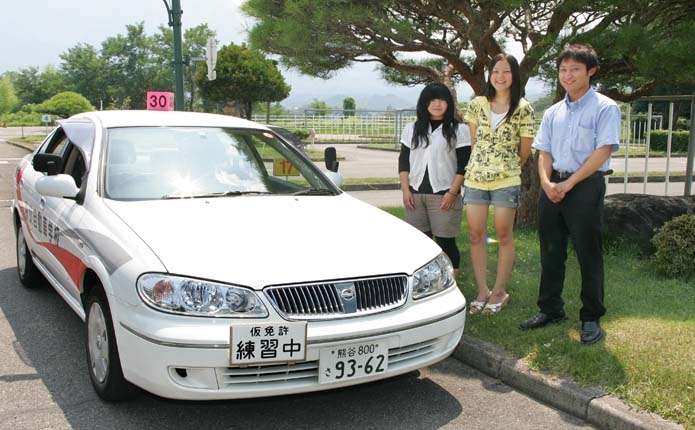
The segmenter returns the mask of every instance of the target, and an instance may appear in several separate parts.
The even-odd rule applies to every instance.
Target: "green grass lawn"
[[[510,302],[498,315],[468,315],[465,331],[468,335],[497,344],[513,355],[525,361],[533,368],[569,377],[582,384],[599,386],[637,408],[657,413],[665,418],[684,425],[686,429],[695,429],[695,279],[667,279],[657,274],[649,259],[627,245],[611,243],[605,245],[606,302],[607,313],[600,322],[605,333],[605,338],[593,346],[583,346],[579,341],[580,275],[575,255],[571,252],[568,259],[564,298],[569,321],[532,331],[519,331],[517,325],[537,312],[536,302],[540,267],[537,234],[533,229],[517,229],[515,233],[516,261],[508,287]],[[477,295],[470,260],[465,216],[457,242],[462,252],[461,273],[458,279],[459,286],[469,301]],[[497,245],[490,244],[488,261],[489,285],[494,283]],[[403,219],[403,208],[385,208],[389,212]],[[489,234],[494,238],[494,230],[490,225]]]

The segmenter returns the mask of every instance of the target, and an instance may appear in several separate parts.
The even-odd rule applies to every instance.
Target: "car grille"
[[[344,280],[324,283],[308,284],[299,284],[269,287],[264,290],[267,298],[271,301],[276,310],[284,317],[290,319],[307,320],[341,318],[359,316],[386,311],[402,305],[407,300],[407,276],[387,276],[383,277],[352,280]]]
[[[267,365],[240,367],[217,368],[220,389],[246,390],[255,391],[264,387],[269,389],[273,386],[278,388],[287,384],[291,384],[297,387],[308,386],[318,384],[319,361],[309,361],[293,364]],[[421,362],[431,355],[439,352],[443,346],[444,338],[436,338],[424,342],[402,347],[389,349],[389,372],[410,366],[417,362]]]

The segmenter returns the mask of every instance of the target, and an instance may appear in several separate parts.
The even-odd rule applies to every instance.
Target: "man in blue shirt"
[[[567,255],[568,239],[572,240],[579,264],[582,278],[581,293],[582,307],[580,311],[582,344],[596,343],[602,336],[599,321],[606,311],[604,304],[604,272],[601,237],[603,206],[606,185],[604,177],[608,172],[611,154],[619,148],[621,114],[616,102],[591,89],[591,81],[598,68],[598,58],[592,46],[575,44],[566,46],[557,59],[558,78],[566,93],[565,98],[548,109],[544,115],[533,145],[539,154],[539,172],[542,189],[539,199],[539,235],[542,271],[538,299],[539,313],[519,325],[521,330],[541,328],[549,323],[567,320],[562,299]]]

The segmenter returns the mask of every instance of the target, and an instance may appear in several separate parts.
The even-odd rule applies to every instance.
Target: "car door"
[[[45,196],[39,194],[34,190],[30,190],[31,197],[26,199],[26,205],[32,208],[27,212],[31,214],[29,227],[36,242],[37,256],[45,268],[65,299],[78,303],[80,291],[79,287],[83,264],[81,260],[80,239],[73,234],[75,228],[70,224],[76,219],[80,219],[84,210],[83,206],[73,199]],[[72,175],[77,186],[81,187],[87,168],[84,155],[68,137],[63,129],[59,128],[51,139],[42,146],[38,152],[59,155],[61,160],[55,173]],[[34,172],[33,182],[44,173]]]
[[[39,178],[46,174],[33,169],[33,157],[28,163],[20,166],[21,170],[19,177],[17,196],[26,240],[38,264],[49,271],[48,277],[54,277],[55,268],[52,264],[48,245],[56,241],[56,233],[52,225],[45,217],[46,198],[40,195],[35,188],[35,184]],[[67,146],[68,140],[60,126],[46,138],[34,155],[41,153],[59,155],[61,157]]]

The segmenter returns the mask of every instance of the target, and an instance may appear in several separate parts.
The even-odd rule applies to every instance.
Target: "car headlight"
[[[269,316],[266,308],[256,293],[250,289],[207,281],[175,276],[151,273],[140,276],[137,282],[137,290],[143,300],[149,305],[161,311],[190,315],[201,316],[259,318]]]
[[[420,299],[442,291],[455,284],[453,274],[453,267],[448,257],[443,252],[426,265],[416,271],[414,275],[413,288],[412,295],[413,299]]]

